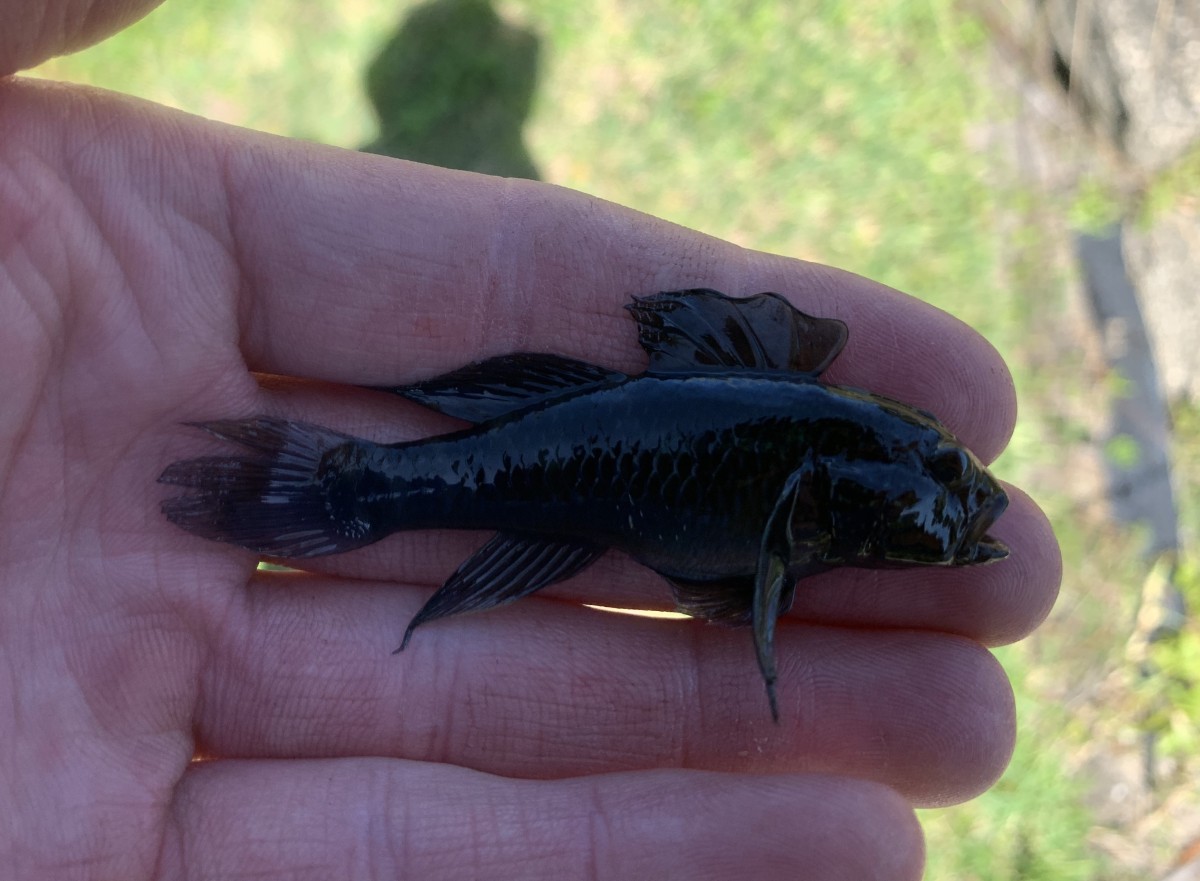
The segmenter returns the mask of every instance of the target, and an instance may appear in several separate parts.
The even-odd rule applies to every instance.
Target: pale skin
[[[13,78],[0,80],[0,804],[0,877],[30,879],[455,878],[918,879],[923,846],[911,805],[954,804],[985,790],[1005,768],[1015,735],[1011,688],[986,647],[1024,637],[1050,610],[1059,582],[1059,553],[1045,519],[1021,492],[992,534],[1012,547],[1012,558],[987,568],[833,573],[805,583],[778,631],[781,725],[771,725],[746,631],[597,613],[579,600],[657,608],[667,604],[667,585],[630,562],[609,558],[572,582],[504,610],[430,624],[402,656],[391,655],[409,618],[482,536],[440,533],[399,536],[303,575],[256,574],[253,555],[180,533],[160,517],[157,474],[169,461],[215,450],[181,421],[270,413],[391,440],[448,429],[451,421],[343,384],[393,384],[425,378],[474,358],[518,350],[551,351],[635,372],[643,362],[624,304],[631,294],[708,285],[736,295],[779,290],[808,312],[847,320],[852,341],[827,376],[932,409],[985,460],[1001,451],[1016,418],[1011,378],[995,351],[964,325],[920,302],[849,273],[748,251],[561,188],[460,174],[235,130],[116,95]],[[99,40],[150,9],[153,3],[0,0],[0,76]]]

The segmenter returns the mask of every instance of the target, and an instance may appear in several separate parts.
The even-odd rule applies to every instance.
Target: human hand
[[[0,82],[0,360],[0,604],[0,876],[16,878],[710,878],[918,878],[922,843],[908,803],[947,804],[980,792],[1003,770],[1013,741],[1013,705],[1005,676],[983,646],[1021,638],[1049,611],[1059,579],[1058,553],[1046,521],[1020,492],[993,532],[1013,549],[1012,558],[988,568],[832,573],[804,582],[778,633],[782,726],[771,724],[745,632],[596,613],[579,600],[655,608],[670,592],[652,573],[615,559],[511,609],[428,628],[401,658],[390,655],[409,617],[479,539],[445,534],[404,534],[301,575],[256,572],[252,555],[187,536],[161,518],[156,477],[167,462],[212,449],[179,422],[270,413],[377,438],[419,438],[451,424],[432,413],[340,384],[388,384],[428,377],[476,358],[517,350],[552,351],[636,372],[642,359],[623,306],[629,294],[706,285],[735,294],[780,290],[808,312],[847,319],[852,341],[826,376],[930,408],[985,460],[1001,450],[1016,415],[1010,379],[994,351],[956,320],[874,283],[822,267],[749,252],[602,202],[545,185],[475,177],[230,129],[107,93],[15,80]],[[0,72],[97,40],[149,4],[0,1]]]

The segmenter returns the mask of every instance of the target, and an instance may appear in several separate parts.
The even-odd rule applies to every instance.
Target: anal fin
[[[499,532],[466,560],[410,621],[398,652],[405,648],[417,627],[430,621],[462,613],[489,609],[512,602],[577,574],[601,556],[606,548],[573,538],[545,537]]]

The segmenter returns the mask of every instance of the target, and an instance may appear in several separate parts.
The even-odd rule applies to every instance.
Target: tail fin
[[[163,471],[158,482],[189,488],[195,492],[163,501],[162,511],[171,522],[200,537],[231,543],[265,555],[281,557],[310,557],[340,552],[366,545],[382,537],[355,501],[354,483],[362,467],[362,456],[371,444],[324,428],[263,417],[242,421],[217,421],[191,424],[220,438],[237,443],[259,454],[253,457],[208,457],[176,462]]]

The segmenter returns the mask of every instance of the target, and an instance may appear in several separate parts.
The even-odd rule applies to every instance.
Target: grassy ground
[[[414,3],[373,0],[215,0],[191,5],[176,0],[119,37],[81,55],[47,64],[41,73],[114,88],[233,123],[344,146],[418,150],[411,139],[421,127],[461,133],[463,122],[437,103],[445,88],[472,90],[479,84],[454,72],[467,69],[507,81],[499,94],[481,99],[510,152],[503,162],[525,162],[528,174],[592,193],[754,247],[842,266],[921,296],[967,320],[992,340],[1015,367],[1023,419],[999,473],[1030,488],[1053,516],[1065,549],[1067,577],[1062,600],[1045,628],[1027,643],[998,652],[1015,681],[1021,737],[1012,766],[994,791],[964,807],[925,813],[932,879],[1129,879],[1163,854],[1121,850],[1145,812],[1109,816],[1096,782],[1097,741],[1128,757],[1160,696],[1131,676],[1125,649],[1143,576],[1132,538],[1107,526],[1090,456],[1088,412],[1103,405],[1102,383],[1062,327],[1068,271],[1046,241],[1044,218],[1068,206],[1048,206],[997,174],[995,157],[970,147],[1010,112],[989,88],[985,34],[947,0],[731,4],[723,0],[607,0],[593,5],[521,0],[499,3],[505,54],[480,61],[478,43],[437,39],[439,66],[426,81],[397,28]],[[1178,710],[1156,719],[1177,778],[1188,778],[1200,709],[1181,684]],[[1179,681],[1200,653],[1200,641],[1190,634],[1162,656]],[[387,47],[369,90],[386,123],[379,130],[367,87],[372,60]],[[388,89],[389,80],[431,96],[422,102]],[[1194,536],[1199,505],[1186,497],[1185,518]],[[1183,411],[1184,429],[1200,436],[1200,417]],[[536,91],[521,99],[531,70],[537,72]],[[479,2],[457,13],[487,17]],[[1196,476],[1200,462],[1188,459],[1184,472]],[[524,137],[512,134],[527,109]]]

